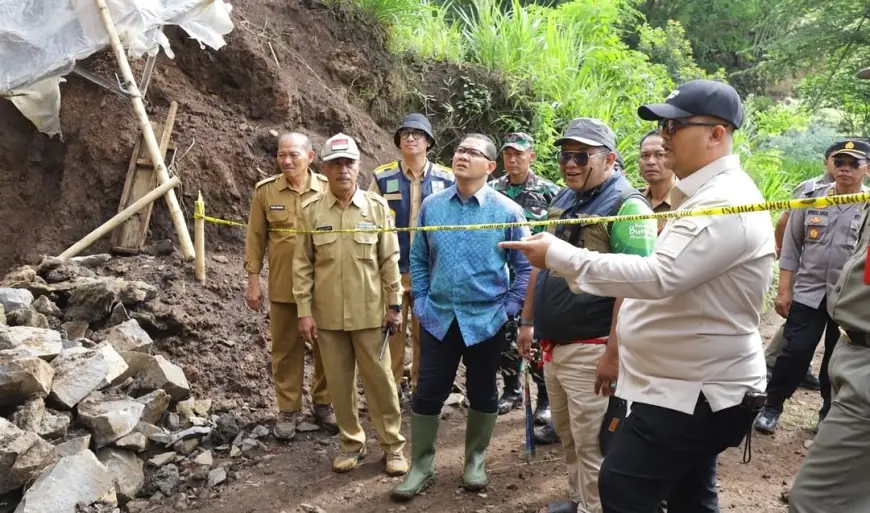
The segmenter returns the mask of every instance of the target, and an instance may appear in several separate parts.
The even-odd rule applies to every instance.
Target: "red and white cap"
[[[360,153],[357,144],[353,138],[342,133],[338,133],[327,140],[324,144],[321,150],[321,160],[324,162],[340,158],[347,158],[355,160],[360,160]]]

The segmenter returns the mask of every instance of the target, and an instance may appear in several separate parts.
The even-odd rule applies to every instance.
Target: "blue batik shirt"
[[[439,340],[443,339],[455,318],[466,346],[477,344],[493,337],[507,321],[509,315],[517,315],[521,310],[532,267],[521,251],[499,249],[498,243],[504,241],[517,241],[530,234],[528,226],[504,229],[441,231],[421,231],[415,235],[410,256],[410,267],[414,312],[423,328]],[[467,200],[463,200],[454,185],[425,199],[421,205],[418,226],[461,225],[525,222],[523,210],[513,201],[486,185]],[[516,274],[512,283],[509,277],[509,265]]]

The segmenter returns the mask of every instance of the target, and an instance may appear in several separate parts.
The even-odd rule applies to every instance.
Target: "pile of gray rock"
[[[255,433],[244,436],[233,414],[211,415],[211,401],[191,397],[190,387],[182,369],[153,351],[153,340],[137,321],[135,313],[157,297],[157,289],[147,283],[99,276],[92,269],[108,261],[109,255],[96,256],[66,261],[46,257],[39,266],[17,268],[0,281],[0,513],[76,513],[80,511],[142,511],[145,497],[170,497],[202,489],[211,490],[225,482],[233,458],[261,445]]]

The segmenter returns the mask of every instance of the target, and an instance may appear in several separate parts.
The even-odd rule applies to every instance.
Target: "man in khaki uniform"
[[[648,187],[642,190],[642,194],[649,200],[654,213],[667,212],[672,210],[672,203],[671,192],[677,181],[673,171],[665,166],[665,151],[663,146],[664,142],[658,130],[649,132],[641,139],[640,148],[640,173],[644,180],[648,183]],[[660,234],[668,219],[661,218],[657,220],[658,224],[658,231]]]
[[[870,471],[870,423],[866,422],[870,414],[870,307],[870,207],[865,203],[859,223],[858,240],[851,255],[843,267],[836,285],[827,303],[828,312],[844,331],[829,361],[829,372],[833,396],[832,407],[819,429],[805,461],[796,477],[789,495],[789,513],[835,512],[840,513],[862,513],[870,510],[870,495],[867,491],[867,476]],[[858,73],[858,78],[870,80],[870,67]],[[864,166],[870,165],[870,161],[864,160]]]
[[[367,230],[392,227],[393,222],[386,201],[378,195],[358,188],[359,150],[353,138],[340,133],[327,140],[321,151],[322,169],[329,181],[328,189],[303,203],[300,229],[314,232],[299,235],[294,260],[294,280],[293,291],[299,310],[299,328],[304,340],[319,343],[325,372],[329,382],[340,433],[341,451],[332,464],[335,472],[349,472],[366,455],[365,434],[359,422],[356,386],[356,367],[360,372],[371,420],[385,454],[386,474],[394,476],[406,474],[408,467],[402,452],[406,441],[400,433],[401,413],[389,353],[381,360],[379,356],[387,330],[394,332],[401,328],[401,278],[398,265],[399,247],[396,232],[371,232],[337,233],[343,230]]]
[[[314,154],[310,140],[302,133],[287,133],[278,140],[277,165],[281,173],[258,182],[253,193],[247,231],[245,268],[248,274],[248,282],[245,297],[247,307],[258,312],[264,300],[259,278],[267,246],[269,257],[269,277],[268,288],[270,308],[273,378],[279,411],[274,433],[277,439],[288,440],[294,438],[296,425],[303,419],[301,415],[305,346],[300,337],[297,326],[297,308],[292,292],[292,260],[296,242],[294,234],[269,230],[296,228],[302,201],[313,197],[326,189],[326,178],[309,170]],[[314,344],[314,371],[311,384],[311,395],[315,417],[324,428],[332,432],[337,431],[318,346]]]

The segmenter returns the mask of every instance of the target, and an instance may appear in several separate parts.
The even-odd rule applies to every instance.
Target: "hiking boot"
[[[502,395],[498,403],[498,415],[503,415],[514,409],[522,407],[523,403],[522,390],[520,386],[519,377],[515,375],[511,376],[504,376],[504,386]]]
[[[806,389],[816,391],[820,391],[821,387],[819,379],[808,370],[808,371],[802,379],[799,385],[799,387]]]
[[[300,411],[296,411],[294,412],[280,412],[273,428],[273,434],[276,440],[283,441],[290,441],[295,437],[296,431],[296,426],[304,419]]]
[[[771,408],[765,407],[758,415],[754,423],[756,431],[765,434],[773,434],[776,430],[781,412],[777,412]]]
[[[434,480],[434,470],[433,466],[435,453],[435,445],[440,419],[439,415],[429,416],[421,415],[411,412],[411,446],[412,458],[411,467],[404,481],[395,487],[391,493],[393,499],[401,501],[409,500],[426,489]]]
[[[538,394],[536,408],[534,414],[534,424],[540,426],[545,426],[551,422],[551,414],[547,392],[544,386],[539,385],[538,390]]]
[[[534,428],[534,439],[537,444],[547,445],[560,443],[560,439],[552,425],[548,423],[547,425]]]
[[[395,477],[404,475],[408,473],[409,467],[407,461],[402,452],[398,452],[394,453],[386,453],[384,457],[385,461],[385,473],[389,476]]]
[[[338,433],[337,421],[332,406],[329,404],[315,404],[313,407],[314,416],[317,422],[323,429],[332,434]]]
[[[354,469],[362,459],[366,456],[367,452],[365,445],[363,445],[358,452],[347,452],[343,450],[336,456],[333,462],[333,471],[337,473],[347,473]]]
[[[469,409],[466,426],[465,451],[465,465],[463,477],[463,487],[469,491],[478,491],[484,489],[488,484],[488,478],[485,468],[486,451],[491,440],[498,413],[488,414]]]

